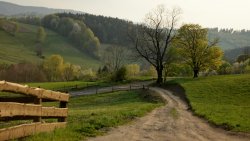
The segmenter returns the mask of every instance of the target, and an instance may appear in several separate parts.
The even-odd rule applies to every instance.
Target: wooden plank
[[[0,141],[2,141],[14,139],[27,136],[32,135],[36,133],[44,132],[48,132],[52,131],[57,128],[62,128],[66,127],[66,122],[46,123],[39,123],[41,122],[37,123],[25,124],[12,127],[1,129],[0,130]]]
[[[42,107],[42,116],[45,117],[67,117],[68,113],[68,108],[62,108],[48,107]]]
[[[0,105],[0,117],[5,117],[22,116],[34,116],[41,115],[41,105],[27,104],[20,103],[8,102],[1,102]]]
[[[0,81],[0,91],[5,91],[18,93],[22,94],[36,96],[34,97],[49,99],[61,101],[68,101],[69,99],[69,94],[59,92],[55,92],[50,90],[45,90],[45,89],[29,87],[26,85],[22,85],[14,83],[12,83],[4,81]]]
[[[68,113],[68,109],[66,108],[45,107],[43,107],[40,105],[30,104],[26,104],[10,102],[1,102],[0,105],[0,117],[6,117],[23,116],[32,116],[57,117],[67,117]],[[36,122],[38,122],[37,120]]]
[[[45,90],[44,92],[43,90],[42,97],[43,98],[48,99],[52,99],[60,101],[66,101],[66,103],[69,99],[69,94],[62,93],[60,92],[56,92],[49,90]]]

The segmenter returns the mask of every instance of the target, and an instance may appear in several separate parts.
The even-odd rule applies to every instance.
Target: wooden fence
[[[1,97],[0,93],[0,122],[3,122],[19,120],[31,120],[34,122],[27,124],[23,124],[11,127],[0,129],[0,141],[9,140],[27,136],[37,133],[42,132],[48,132],[53,130],[56,128],[66,127],[66,119],[68,114],[68,110],[67,105],[69,99],[69,95],[64,93],[47,90],[39,88],[35,88],[13,83],[2,81],[0,81],[0,91],[4,92],[8,92],[21,94],[25,96],[13,97]],[[41,102],[52,102],[55,101],[59,101],[59,108],[53,107],[43,107]],[[57,119],[57,122],[45,123],[44,120],[49,118],[53,118]]]

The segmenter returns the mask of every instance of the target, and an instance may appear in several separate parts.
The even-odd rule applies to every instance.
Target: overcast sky
[[[143,21],[145,14],[160,4],[164,4],[168,8],[179,6],[182,10],[181,23],[196,23],[200,24],[205,27],[233,28],[238,29],[250,29],[250,0],[1,0],[27,6],[39,6],[52,8],[69,9],[77,10],[93,14],[102,15],[121,18],[124,19],[131,20],[135,22],[139,22]]]

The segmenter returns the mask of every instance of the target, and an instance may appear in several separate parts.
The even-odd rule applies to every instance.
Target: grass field
[[[91,137],[101,135],[107,131],[110,127],[114,127],[129,122],[135,118],[135,117],[139,117],[159,106],[163,105],[163,103],[159,96],[153,95],[148,92],[136,91],[126,91],[122,92],[118,92],[105,94],[91,95],[87,96],[75,97],[71,98],[69,104],[69,110],[68,123],[67,128],[63,129],[58,129],[51,133],[41,133],[24,139],[30,141],[43,141],[52,140],[56,141],[58,140],[73,141],[82,140],[87,137]]]
[[[209,121],[230,130],[246,132],[250,132],[250,74],[246,74],[242,75],[233,75],[217,76],[195,79],[178,79],[171,82],[177,83],[176,82],[180,84],[184,89],[191,106],[195,113],[205,118]]]
[[[40,87],[46,89],[55,90],[69,87],[73,87],[77,85],[78,88],[83,88],[88,86],[100,84],[102,82],[94,82],[78,81],[70,81],[68,82],[49,82],[33,83],[25,83],[29,86],[34,87]]]
[[[20,28],[28,29],[27,30],[27,32],[20,32],[15,36],[13,36],[6,32],[1,29],[0,30],[0,49],[1,47],[0,54],[0,63],[17,63],[25,60],[37,63],[41,62],[42,60],[36,56],[35,52],[36,36],[37,31],[38,27],[36,26],[24,24],[19,24]],[[63,37],[52,31],[46,29],[47,36],[44,43],[43,48],[43,53],[45,57],[49,56],[53,54],[58,54],[62,56],[66,62],[68,62],[86,67],[98,68],[100,64],[100,62],[92,57],[85,53],[81,52],[68,42],[67,39]]]

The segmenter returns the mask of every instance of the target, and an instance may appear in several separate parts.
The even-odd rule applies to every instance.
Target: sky
[[[170,9],[174,7],[178,7],[182,9],[182,13],[180,23],[180,25],[187,23],[194,23],[199,24],[205,27],[233,28],[238,30],[242,29],[246,29],[250,30],[250,0],[1,0],[27,6],[36,6],[53,8],[68,9],[76,10],[85,12],[97,15],[101,15],[121,18],[122,19],[130,20],[134,22],[142,22],[146,14],[159,5],[163,4]]]

